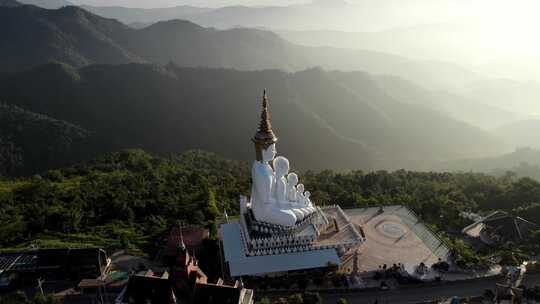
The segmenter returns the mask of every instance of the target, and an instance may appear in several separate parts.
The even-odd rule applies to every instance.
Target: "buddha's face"
[[[293,172],[294,173],[289,173],[287,177],[287,180],[290,185],[295,186],[296,186],[298,182],[298,178],[297,174]]]
[[[310,192],[309,191],[305,191],[304,195],[308,200],[310,196]]]
[[[302,184],[298,184],[297,189],[300,193],[303,193],[304,191],[304,185]]]
[[[275,144],[271,144],[271,145],[266,148],[267,149],[262,150],[262,154],[263,162],[268,162],[272,161],[275,157],[277,152],[276,149]]]

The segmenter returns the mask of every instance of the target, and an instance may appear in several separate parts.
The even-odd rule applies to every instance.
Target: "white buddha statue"
[[[266,149],[262,151],[263,161],[255,161],[252,168],[252,178],[253,182],[251,200],[251,206],[256,219],[260,221],[286,226],[294,226],[297,220],[295,213],[289,207],[279,203],[277,199],[273,196],[276,183],[276,177],[269,163],[269,162],[273,160],[275,153],[275,144],[272,144]]]
[[[306,200],[304,189],[304,185],[300,183],[300,184],[297,185],[297,194],[296,192],[297,200],[297,204],[304,216],[305,217],[312,213],[310,209],[308,207],[307,209]]]
[[[275,173],[275,197],[278,202],[281,203],[287,202],[287,181],[285,177],[289,170],[289,160],[282,156],[277,156],[273,161],[273,166]]]
[[[298,182],[298,177],[296,173],[292,172],[287,175],[287,200],[293,202],[297,201],[297,195],[296,197],[297,191],[296,186]]]
[[[261,115],[261,121],[257,132],[252,140],[255,144],[256,156],[256,160],[253,164],[252,169],[252,180],[251,207],[255,217],[259,221],[290,227],[295,225],[297,218],[294,212],[289,208],[280,204],[274,195],[276,192],[276,176],[272,168],[269,163],[274,160],[276,153],[275,143],[277,142],[277,138],[273,133],[270,121],[270,116],[268,112],[266,90],[263,96],[263,109]],[[283,191],[285,186],[279,191]],[[287,172],[280,176],[283,177]]]
[[[298,184],[296,188],[297,188],[297,195],[296,193],[297,198],[297,202],[298,202],[300,206],[304,206],[305,204],[304,187],[305,186],[301,183],[299,184]]]
[[[284,209],[289,209],[296,215],[297,221],[301,221],[305,215],[301,210],[301,206],[295,206],[298,205],[288,200],[287,195],[287,189],[288,183],[285,176],[289,171],[289,163],[288,159],[282,156],[274,158],[273,165],[274,169],[276,178],[275,197],[277,201],[278,205]]]
[[[305,191],[304,194],[305,201],[305,206],[309,213],[311,213],[315,211],[315,208],[314,208],[312,203],[310,199],[310,197],[311,193],[309,191]]]

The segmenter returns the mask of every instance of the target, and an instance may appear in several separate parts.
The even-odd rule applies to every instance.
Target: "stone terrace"
[[[385,206],[381,214],[379,207],[344,210],[353,225],[361,226],[366,239],[362,244],[351,249],[345,256],[342,267],[352,269],[354,264],[353,252],[357,250],[358,263],[360,272],[377,270],[380,265],[386,264],[390,266],[395,263],[402,263],[409,272],[413,271],[415,266],[422,262],[429,266],[441,259],[448,260],[448,249],[445,244],[418,219],[415,214],[407,208],[402,206]]]
[[[324,208],[324,212],[328,219],[329,219],[331,228],[325,231],[320,231],[320,235],[314,243],[315,246],[337,244],[360,243],[362,240],[359,231],[350,220],[344,212],[340,208],[334,207]],[[333,227],[332,222],[335,217],[337,224],[339,228],[337,232]]]

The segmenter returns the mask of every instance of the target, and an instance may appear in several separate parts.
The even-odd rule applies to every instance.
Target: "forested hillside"
[[[81,66],[93,63],[118,63],[139,62],[143,61],[140,57],[126,50],[114,40],[115,35],[122,35],[131,31],[128,27],[116,21],[99,17],[89,13],[77,7],[66,7],[56,10],[50,10],[30,5],[24,5],[11,8],[0,7],[0,69],[3,73],[17,71],[52,61],[58,61],[77,66]]]
[[[92,155],[129,148],[140,147],[156,153],[167,153],[201,148],[234,159],[253,160],[252,149],[249,140],[255,131],[260,110],[260,96],[263,88],[269,88],[270,104],[275,129],[281,139],[277,149],[290,157],[294,167],[306,169],[404,168],[429,168],[434,162],[486,155],[498,151],[500,146],[496,139],[486,132],[422,106],[403,103],[387,95],[370,75],[361,73],[337,73],[316,69],[293,73],[274,71],[247,72],[219,69],[181,68],[171,65],[163,67],[135,64],[113,66],[97,65],[77,69],[61,64],[49,64],[4,79],[0,85],[0,98],[19,107],[78,125],[93,133],[99,145],[88,146],[88,150]]]
[[[27,179],[0,181],[0,221],[5,224],[0,228],[0,247],[14,246],[32,240],[43,246],[59,246],[60,242],[70,242],[76,246],[89,246],[94,245],[118,248],[131,245],[133,249],[145,249],[151,239],[179,221],[201,225],[212,223],[217,215],[226,209],[233,214],[237,208],[236,200],[241,193],[245,193],[249,180],[247,164],[225,160],[209,153],[191,152],[168,158],[157,158],[138,150],[107,155],[90,162],[60,170],[49,171],[41,176],[37,175]],[[209,204],[214,196],[220,199]]]
[[[88,155],[86,149],[90,143],[89,139],[90,133],[84,129],[69,123],[51,118],[45,115],[37,114],[12,105],[0,103],[0,176],[8,176],[26,174],[37,172],[53,167],[68,164],[76,160],[84,159],[84,155]]]
[[[151,252],[169,226],[180,222],[207,225],[213,229],[216,219],[220,217],[225,208],[230,215],[237,214],[239,194],[249,195],[249,163],[228,160],[207,152],[193,151],[167,157],[156,157],[138,149],[102,156],[92,161],[23,179],[0,181],[0,221],[5,224],[0,227],[0,248],[10,248],[34,244],[42,247],[67,245],[76,246],[98,245],[108,248],[126,248]],[[540,223],[540,183],[528,178],[519,179],[510,177],[496,178],[481,174],[422,173],[402,170],[393,172],[379,171],[367,173],[358,170],[343,174],[328,170],[317,173],[300,171],[300,179],[312,193],[313,201],[318,204],[339,203],[343,208],[400,204],[410,207],[435,229],[451,232],[462,228],[469,222],[458,214],[462,211],[471,211],[485,214],[495,209],[510,211]],[[521,249],[530,253],[539,250],[539,232],[531,234],[531,241]]]

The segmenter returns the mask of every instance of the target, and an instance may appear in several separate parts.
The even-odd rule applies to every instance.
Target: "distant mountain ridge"
[[[16,1],[17,0],[0,0],[0,7],[2,7],[11,8],[16,7],[21,5],[21,3]]]
[[[96,144],[88,149],[93,154],[136,147],[159,153],[169,153],[198,148],[219,153],[233,159],[252,160],[253,152],[249,140],[255,131],[260,110],[260,97],[262,88],[269,88],[271,110],[275,129],[280,138],[279,151],[289,156],[296,168],[316,170],[330,168],[345,170],[356,168],[429,168],[438,161],[490,155],[500,150],[500,144],[488,133],[422,106],[401,103],[385,93],[370,75],[357,73],[327,72],[317,68],[290,74],[274,70],[248,72],[222,69],[180,68],[173,65],[162,67],[143,64],[113,65],[95,65],[77,69],[57,64],[49,64],[3,79],[0,83],[0,99],[30,111],[40,113],[81,126],[92,133]]]
[[[494,134],[505,141],[509,144],[515,147],[526,148],[526,147],[540,149],[540,143],[538,135],[540,131],[540,119],[529,119],[527,120],[521,120],[512,122],[499,127],[493,130],[493,134]]]
[[[282,149],[294,159],[295,166],[304,169],[400,168],[429,169],[436,163],[458,159],[483,157],[506,151],[504,145],[492,134],[474,126],[485,115],[491,115],[505,122],[507,112],[440,91],[436,86],[451,87],[477,81],[477,76],[457,66],[435,62],[413,61],[406,58],[376,52],[293,45],[269,31],[241,28],[218,30],[179,20],[160,22],[138,30],[111,19],[102,18],[77,7],[49,10],[27,5],[13,8],[0,8],[0,70],[13,72],[0,80],[0,99],[33,113],[42,113],[51,118],[78,126],[92,134],[92,146],[86,146],[90,155],[127,148],[140,147],[156,153],[167,153],[199,148],[219,153],[225,157],[252,160],[251,149],[244,146],[252,134],[256,121],[240,117],[238,113],[258,113],[260,89],[269,87],[277,125],[281,125],[290,136],[282,139]],[[369,72],[333,72],[334,69],[361,70]],[[426,90],[419,84],[432,84],[434,89]],[[469,118],[460,114],[461,109],[472,113]],[[309,68],[317,64],[325,69]],[[322,154],[326,162],[319,162]]]
[[[306,1],[302,3],[286,5],[232,5],[221,7],[206,7],[198,2],[191,2],[197,5],[186,5],[168,8],[125,8],[117,6],[82,6],[86,9],[101,16],[117,19],[127,24],[136,22],[151,23],[173,19],[185,19],[205,26],[226,29],[237,27],[265,28],[275,30],[285,29],[300,30],[318,30],[322,28],[337,30],[351,30],[355,28],[362,28],[368,31],[397,26],[408,19],[410,23],[412,18],[405,17],[407,13],[417,11],[422,5],[416,1],[382,1],[370,0],[356,1],[326,0],[324,1]],[[400,21],[391,13],[398,9],[402,12]],[[424,18],[415,18],[420,19],[434,20],[428,16]]]
[[[93,63],[115,63],[144,62],[141,58],[125,49],[115,41],[114,37],[122,35],[131,30],[126,26],[116,21],[102,18],[89,13],[77,7],[71,6],[56,10],[50,10],[28,5],[11,8],[0,8],[0,65],[3,71],[18,71],[41,64],[53,61],[65,62],[74,66],[81,66]],[[26,39],[26,37],[36,37],[33,39]]]
[[[65,0],[16,0],[23,4],[26,4],[33,5],[47,9],[57,9],[66,6],[73,6],[73,3],[70,2]]]
[[[339,49],[323,47],[305,47],[292,44],[269,31],[241,28],[220,31],[215,29],[202,27],[190,22],[177,20],[160,22],[138,30],[129,27],[117,21],[100,17],[76,7],[65,7],[58,10],[46,10],[31,6],[23,6],[12,8],[0,8],[0,47],[0,64],[4,71],[14,71],[53,61],[65,62],[76,67],[97,63],[110,64],[118,64],[132,62],[149,62],[165,64],[171,61],[181,66],[202,67],[219,67],[246,70],[271,69],[280,69],[288,71],[298,71],[318,65],[327,69],[352,70],[362,70],[377,74],[391,74],[406,78],[417,83],[438,87],[451,87],[458,86],[478,80],[476,75],[458,66],[437,62],[414,61],[398,56],[368,51]],[[27,40],[20,37],[36,36],[38,39]]]

